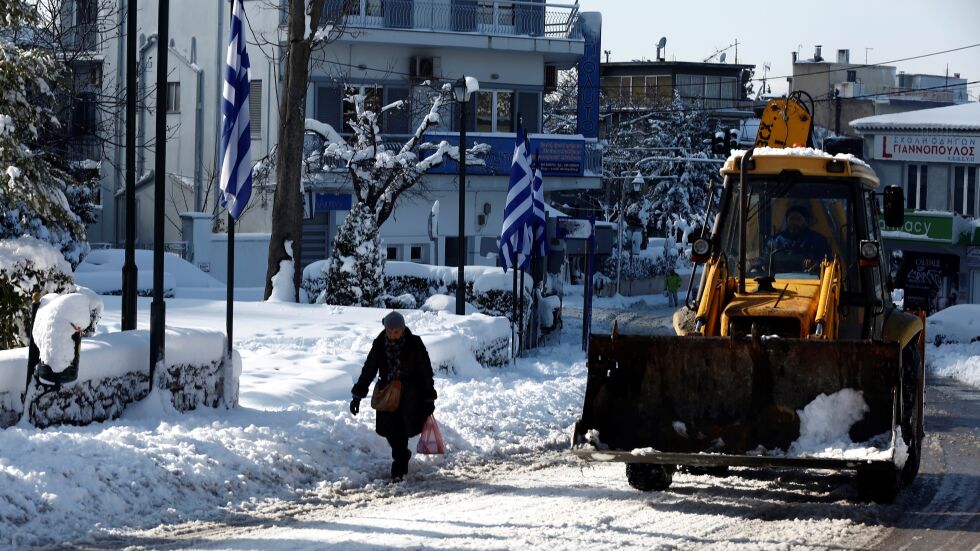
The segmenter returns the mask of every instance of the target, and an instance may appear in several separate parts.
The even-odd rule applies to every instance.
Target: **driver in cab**
[[[773,238],[770,244],[770,251],[785,250],[803,258],[803,270],[810,271],[814,265],[818,265],[826,257],[832,257],[831,247],[826,237],[820,233],[810,229],[811,218],[808,209],[801,205],[795,205],[786,210],[784,229]]]

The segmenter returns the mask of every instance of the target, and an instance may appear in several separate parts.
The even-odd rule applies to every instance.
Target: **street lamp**
[[[620,295],[621,285],[621,277],[623,250],[622,242],[623,234],[623,223],[625,212],[624,198],[625,192],[625,177],[620,189],[620,205],[618,221],[618,245],[617,268],[617,279],[616,292]],[[640,191],[645,180],[639,170],[632,179],[633,191],[636,192]]]
[[[465,215],[466,139],[467,106],[471,94],[479,89],[479,84],[476,78],[464,76],[458,79],[453,86],[455,98],[460,107],[459,130],[459,221],[458,240],[458,275],[456,295],[456,315],[465,315],[465,287],[464,270],[466,249],[465,238]]]

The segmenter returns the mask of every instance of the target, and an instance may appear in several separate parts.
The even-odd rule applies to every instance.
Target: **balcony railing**
[[[532,148],[538,154],[545,177],[601,177],[603,160],[602,149],[596,142],[573,136],[535,134],[530,136]],[[481,156],[484,166],[473,166],[468,170],[475,175],[506,175],[510,174],[515,135],[511,133],[471,133],[469,139],[471,144],[480,143],[491,146],[490,152]],[[323,138],[307,132],[305,148],[306,169],[312,174],[344,170],[347,162],[340,159],[319,156],[324,146]],[[445,140],[451,144],[458,144],[459,134],[451,132],[429,132],[425,142],[436,143]],[[428,174],[456,174],[458,169],[454,160],[447,160],[444,164],[430,170]],[[400,139],[395,138],[382,141],[380,149],[397,152],[409,138],[405,136]],[[425,156],[427,151],[416,151],[419,155]]]
[[[579,12],[577,2],[569,4],[553,4],[542,1],[506,0],[327,0],[324,9],[326,23],[340,19],[350,28],[372,28],[462,32],[489,35],[542,37],[566,39],[578,39],[582,36],[576,24]],[[281,21],[285,23],[285,10]]]

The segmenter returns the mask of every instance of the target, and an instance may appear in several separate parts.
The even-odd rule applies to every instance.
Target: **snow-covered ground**
[[[42,430],[13,427],[0,432],[0,548],[65,541],[99,530],[148,527],[254,508],[267,499],[291,499],[320,487],[359,488],[387,475],[390,462],[388,444],[374,433],[374,413],[366,406],[356,418],[347,411],[350,389],[374,337],[380,332],[383,310],[288,304],[237,303],[235,343],[242,356],[241,407],[228,411],[204,410],[188,414],[162,414],[158,408],[132,408],[116,421],[82,427],[54,427]],[[463,318],[441,313],[406,311],[407,325],[424,339],[435,364],[452,364],[457,373],[437,373],[437,415],[449,454],[413,460],[412,469],[434,472],[446,464],[565,445],[585,381],[582,354],[572,345],[547,350],[510,368],[485,369],[478,366],[466,341],[485,341],[510,332],[505,320],[477,314]],[[225,306],[220,301],[167,300],[168,324],[222,330]],[[103,327],[119,329],[119,298],[107,296]],[[140,299],[140,328],[148,323],[149,299]]]
[[[561,344],[537,350],[513,366],[497,369],[479,368],[464,342],[505,331],[507,322],[478,315],[461,319],[442,312],[405,311],[409,327],[423,336],[435,363],[454,363],[457,373],[437,373],[437,416],[447,447],[447,455],[414,457],[405,484],[387,485],[389,446],[373,432],[374,412],[366,406],[356,418],[347,411],[350,388],[385,311],[324,306],[237,302],[235,343],[242,356],[241,407],[229,411],[203,410],[187,414],[168,413],[148,405],[129,409],[120,420],[85,427],[11,428],[0,433],[0,548],[114,537],[123,545],[170,532],[173,524],[236,520],[250,527],[272,517],[293,525],[252,537],[243,532],[229,540],[198,541],[194,547],[294,549],[366,545],[486,548],[551,545],[556,548],[724,547],[729,548],[864,547],[881,535],[874,506],[853,503],[857,491],[842,477],[764,473],[718,479],[679,473],[669,494],[636,493],[625,484],[621,464],[587,466],[564,453],[583,398],[586,367],[577,336],[582,327],[569,318]],[[224,327],[224,305],[219,301],[168,299],[169,324],[220,330]],[[937,324],[970,326],[971,309],[930,318],[931,334],[937,334]],[[103,327],[119,329],[119,298],[107,296]],[[637,299],[599,299],[600,307],[630,307]],[[140,326],[146,327],[150,300],[140,299]],[[966,343],[929,349],[931,359]],[[660,311],[664,298],[657,296],[639,299]],[[944,367],[932,359],[934,371]]]

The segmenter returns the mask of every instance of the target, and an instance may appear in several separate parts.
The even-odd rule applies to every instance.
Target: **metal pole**
[[[839,90],[835,90],[835,134],[839,136],[840,135],[841,117],[841,99]]]
[[[458,256],[458,276],[456,296],[456,315],[465,315],[465,283],[464,272],[466,248],[465,237],[465,193],[466,163],[466,119],[467,101],[460,101],[460,108],[459,172],[459,203]]]
[[[622,241],[623,229],[624,205],[624,193],[625,179],[621,180],[620,193],[620,204],[618,220],[618,235],[617,274],[616,291],[617,295],[621,295],[621,273],[622,267],[623,245]]]
[[[226,310],[227,353],[228,357],[232,358],[233,320],[233,314],[235,262],[235,247],[234,243],[235,235],[235,220],[229,212],[228,217],[228,240],[227,263],[228,264]]]
[[[124,331],[136,329],[137,297],[137,279],[138,269],[135,263],[135,230],[136,134],[137,62],[137,0],[127,0],[126,55],[126,138],[125,173],[126,177],[125,192],[125,255],[122,273],[122,293],[121,324]]]
[[[160,0],[158,14],[158,57],[157,61],[155,151],[154,214],[154,248],[153,299],[151,305],[150,354],[150,379],[151,391],[153,387],[156,366],[164,361],[165,353],[165,336],[166,312],[163,294],[164,274],[164,232],[166,169],[166,115],[169,41],[169,0]]]

